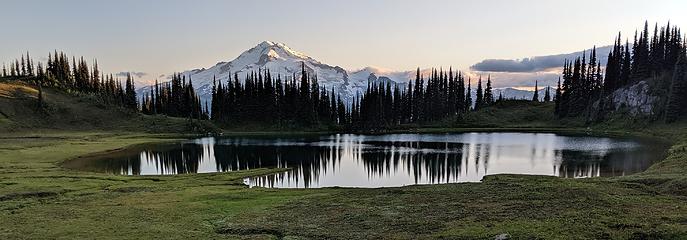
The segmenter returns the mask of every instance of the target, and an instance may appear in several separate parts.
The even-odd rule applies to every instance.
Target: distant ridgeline
[[[584,54],[573,61],[566,61],[564,65],[562,87],[559,79],[555,102],[555,115],[561,118],[574,117],[582,117],[589,122],[605,120],[614,114],[628,115],[634,117],[643,117],[653,120],[664,120],[668,122],[672,122],[685,115],[687,107],[687,61],[685,50],[687,45],[682,39],[680,29],[669,24],[663,27],[655,26],[653,36],[649,35],[648,23],[645,23],[644,30],[635,35],[632,46],[627,39],[624,44],[619,34],[609,55],[606,67],[602,68],[597,60],[595,48],[591,50],[588,57]]]

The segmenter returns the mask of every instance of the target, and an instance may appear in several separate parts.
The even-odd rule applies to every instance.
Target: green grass
[[[565,239],[614,238],[618,239],[650,237],[679,238],[687,233],[687,214],[684,166],[687,161],[684,151],[672,151],[668,158],[645,173],[626,177],[586,179],[563,179],[551,177],[507,175],[488,176],[482,183],[451,184],[372,189],[357,189],[339,188],[302,190],[294,189],[249,189],[242,184],[242,177],[266,174],[280,170],[261,169],[242,172],[164,176],[131,177],[74,171],[59,166],[63,161],[91,153],[105,151],[139,143],[176,140],[175,136],[125,133],[49,134],[39,138],[2,138],[0,149],[0,239],[32,238],[134,238],[209,238],[278,237],[295,236],[307,238],[488,238],[504,233],[517,238],[561,238]],[[677,143],[673,149],[684,147]]]
[[[60,166],[62,161],[90,153],[119,148],[132,144],[155,141],[167,141],[175,139],[162,135],[146,135],[90,133],[81,135],[53,135],[42,138],[3,138],[0,150],[0,220],[0,239],[35,238],[89,238],[93,236],[101,236],[105,238],[152,238],[156,236],[203,237],[215,236],[212,220],[228,213],[236,213],[237,209],[245,210],[262,207],[273,202],[275,197],[259,198],[260,191],[247,190],[242,183],[243,177],[271,173],[283,170],[275,169],[263,169],[226,174],[211,174],[176,176],[130,177],[90,173],[68,170]],[[209,211],[206,197],[231,191],[237,196],[224,202],[225,206],[235,206],[233,210],[229,208],[218,211]],[[293,193],[276,194],[289,196]],[[251,203],[262,202],[262,206]]]
[[[358,239],[362,238],[415,239],[437,238],[450,239],[492,239],[499,234],[507,234],[516,239],[686,239],[687,233],[687,137],[684,123],[670,125],[654,124],[628,128],[629,121],[613,122],[588,128],[550,125],[553,120],[544,118],[536,124],[528,125],[515,122],[493,125],[501,113],[521,120],[550,109],[550,105],[542,104],[508,113],[507,109],[487,109],[471,116],[485,124],[483,128],[456,129],[443,126],[412,129],[419,132],[493,130],[563,131],[626,136],[659,137],[673,143],[668,157],[642,173],[624,177],[581,179],[567,179],[539,176],[505,175],[487,176],[482,183],[468,183],[369,189],[336,188],[316,189],[278,189],[248,188],[241,183],[244,177],[274,173],[284,169],[259,169],[237,172],[167,176],[120,176],[71,170],[62,167],[63,162],[82,156],[148,142],[173,141],[189,136],[159,132],[144,125],[148,119],[103,130],[91,125],[73,126],[67,121],[54,118],[57,127],[33,131],[26,130],[31,126],[45,126],[38,117],[8,110],[20,108],[0,104],[0,108],[10,116],[2,126],[13,131],[0,133],[0,239],[75,239],[86,238],[109,239],[240,239],[253,238],[274,239]],[[51,102],[68,109],[81,103],[65,97],[66,103]],[[185,125],[172,118],[169,129],[183,130]],[[30,104],[30,100],[14,99],[12,105]],[[65,94],[49,93],[47,99],[61,97]],[[93,109],[89,103],[83,103],[86,109]],[[73,109],[67,112],[86,113]]]
[[[478,112],[473,114],[468,114],[466,118],[458,123],[459,126],[470,127],[524,127],[528,128],[539,127],[557,127],[561,125],[555,118],[553,114],[554,106],[552,102],[546,103],[538,102],[509,100],[497,104],[493,106],[482,109]]]
[[[505,233],[517,239],[684,239],[687,234],[687,197],[685,173],[687,169],[687,156],[685,150],[684,124],[668,126],[658,125],[633,134],[643,137],[658,135],[677,141],[667,158],[644,173],[625,177],[584,179],[566,179],[538,176],[500,175],[486,177],[482,183],[468,183],[377,189],[344,189],[310,190],[314,193],[301,199],[292,200],[281,206],[248,214],[241,218],[227,222],[220,232],[239,234],[263,232],[281,236],[300,236],[308,238],[333,238],[346,239],[369,238],[406,238],[487,239]],[[611,134],[628,136],[626,132],[614,132]],[[596,134],[604,133],[589,129]]]

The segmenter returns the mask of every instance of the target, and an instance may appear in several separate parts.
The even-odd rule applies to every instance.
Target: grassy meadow
[[[557,124],[545,114],[553,106],[543,104],[510,110],[497,107],[469,116],[478,126],[447,123],[425,128],[408,127],[397,131],[432,132],[486,130],[564,131],[590,134],[653,137],[672,143],[667,157],[642,173],[628,176],[607,178],[569,179],[541,176],[507,175],[488,176],[480,183],[443,184],[371,189],[341,188],[306,189],[281,189],[247,188],[242,178],[273,173],[286,169],[259,169],[235,172],[165,176],[124,176],[78,171],[62,167],[65,162],[86,155],[116,150],[136,144],[184,139],[217,129],[203,122],[190,122],[184,119],[137,115],[90,101],[88,96],[74,96],[52,89],[45,89],[47,107],[38,110],[35,105],[35,90],[26,84],[0,80],[0,230],[0,239],[135,239],[152,238],[175,239],[351,239],[370,238],[393,239],[492,239],[504,233],[515,239],[685,239],[687,231],[687,124],[637,124],[627,120],[587,128],[571,123]],[[504,121],[501,114],[509,114],[513,121]]]

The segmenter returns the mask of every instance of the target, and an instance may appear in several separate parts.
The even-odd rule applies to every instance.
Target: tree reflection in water
[[[468,133],[464,134],[436,134],[338,135],[295,138],[241,138],[206,138],[170,145],[148,146],[136,153],[94,161],[91,167],[110,173],[132,175],[197,173],[234,171],[259,168],[288,168],[289,170],[273,175],[246,179],[246,183],[252,186],[275,187],[297,187],[301,188],[335,186],[372,187],[479,181],[486,175],[503,173],[549,175],[570,178],[609,176],[618,176],[642,171],[661,156],[662,148],[653,147],[632,141],[606,138],[570,137],[551,134],[519,133]]]

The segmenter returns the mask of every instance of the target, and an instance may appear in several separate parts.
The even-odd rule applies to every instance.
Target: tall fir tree
[[[687,104],[687,58],[683,52],[680,56],[677,62],[673,75],[671,86],[670,93],[666,107],[665,114],[665,121],[669,123],[677,120],[680,116],[684,115]]]
[[[471,80],[472,79],[468,78],[468,86],[466,91],[466,95],[465,106],[466,112],[469,112],[472,107],[473,101],[471,95]]]
[[[133,79],[131,75],[131,73],[127,73],[124,92],[125,96],[124,97],[125,107],[135,110],[137,110],[138,106],[135,88]]]
[[[494,96],[493,96],[491,80],[490,76],[489,74],[485,90],[484,91],[484,104],[485,106],[489,106],[493,104],[494,102]]]
[[[484,103],[484,98],[482,88],[481,80],[481,76],[480,76],[478,81],[478,85],[476,91],[475,103],[474,110],[477,111],[481,109],[483,107]]]
[[[538,84],[538,83],[539,82],[535,81],[535,85],[534,90],[532,101],[535,102],[539,102]]]
[[[547,86],[546,90],[545,91],[545,95],[543,101],[545,102],[549,102],[551,101],[550,90],[550,86]]]

